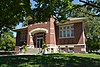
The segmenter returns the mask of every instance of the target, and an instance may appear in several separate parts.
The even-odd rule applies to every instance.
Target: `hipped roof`
[[[62,25],[75,23],[84,22],[88,19],[85,18],[68,18],[65,20],[61,20],[59,23],[59,21],[55,23],[58,25]],[[23,29],[27,29],[29,27],[27,26],[23,27],[14,29],[14,31],[20,30]]]

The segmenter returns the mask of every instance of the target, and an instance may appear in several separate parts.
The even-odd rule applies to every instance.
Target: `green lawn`
[[[100,67],[100,55],[92,54],[48,54],[46,55],[31,55],[17,56],[8,56],[0,57],[0,67]]]

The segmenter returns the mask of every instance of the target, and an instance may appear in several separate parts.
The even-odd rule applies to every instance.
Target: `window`
[[[53,47],[52,49],[51,47],[51,53],[55,52],[54,51]]]
[[[63,37],[66,37],[66,31],[63,31]]]
[[[65,31],[68,33],[66,33],[68,38],[69,36],[70,38],[70,30]]]
[[[24,29],[24,31],[21,31],[20,37],[20,41],[21,40],[25,41],[27,38],[27,33]]]
[[[69,48],[68,52],[69,50],[69,53],[74,53],[74,48]]]
[[[74,30],[69,31],[71,32],[71,36],[74,37]]]
[[[62,27],[58,28],[61,30],[62,30]]]
[[[65,53],[65,51],[66,53],[65,48],[60,48],[60,52]]]
[[[59,37],[62,38],[73,38],[74,36],[74,26],[72,25],[67,25],[63,26],[59,26]]]
[[[62,37],[62,31],[59,31],[59,37]]]

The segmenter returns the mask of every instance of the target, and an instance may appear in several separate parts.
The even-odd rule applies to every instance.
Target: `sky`
[[[81,4],[83,3],[79,2],[79,0],[74,0],[73,3],[76,4]],[[21,28],[22,27],[22,23],[20,23],[15,27],[17,28]],[[30,8],[34,8],[34,6],[35,2],[32,0],[29,1],[32,3],[32,7]],[[14,37],[16,37],[16,32],[13,32]]]

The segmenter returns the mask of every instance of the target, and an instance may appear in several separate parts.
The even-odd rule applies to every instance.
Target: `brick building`
[[[46,22],[36,23],[31,23],[24,27],[16,29],[17,34],[16,39],[16,45],[15,49],[16,51],[20,51],[20,47],[24,44],[25,41],[27,43],[27,47],[34,50],[35,49],[42,48],[43,42],[47,43],[45,44],[48,45],[48,51],[49,53],[54,52],[59,52],[74,53],[85,53],[86,51],[85,39],[84,30],[84,22],[86,22],[86,19],[82,18],[68,18],[68,20],[63,20],[60,22],[55,22],[57,21],[53,18],[50,18],[50,20]]]

